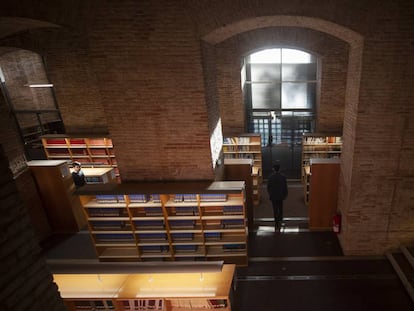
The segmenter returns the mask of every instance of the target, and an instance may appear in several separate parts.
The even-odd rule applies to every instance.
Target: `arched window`
[[[262,133],[262,147],[288,147],[293,151],[295,146],[301,144],[302,133],[313,131],[313,127],[315,115],[317,80],[317,57],[301,50],[284,48],[265,49],[245,57],[242,73],[242,83],[248,128],[249,132]],[[281,161],[286,158],[285,168],[292,171],[293,177],[300,174],[300,150],[287,154],[281,149],[279,153],[273,148],[270,152],[270,158],[267,162],[273,162],[277,158]],[[267,160],[263,158],[264,170]],[[265,158],[267,150],[262,150]]]

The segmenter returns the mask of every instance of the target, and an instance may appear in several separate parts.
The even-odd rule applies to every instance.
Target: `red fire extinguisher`
[[[332,223],[333,221],[333,232],[337,233],[338,234],[340,233],[341,229],[341,215],[337,213],[337,215],[336,213],[333,217]]]

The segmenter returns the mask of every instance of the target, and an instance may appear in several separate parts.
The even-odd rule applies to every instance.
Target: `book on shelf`
[[[170,220],[169,223],[171,228],[174,229],[191,229],[195,228],[195,226],[196,222],[192,220]]]
[[[184,206],[180,207],[175,207],[175,215],[178,216],[189,216],[198,215],[198,207],[196,206]]]
[[[227,194],[200,194],[200,201],[205,202],[223,202],[227,201]]]
[[[110,300],[77,300],[73,301],[75,308],[75,310],[87,310],[96,311],[101,310],[103,311],[114,310],[114,306],[112,301]]]
[[[101,203],[118,203],[118,199],[117,195],[96,195],[96,202]]]
[[[244,220],[242,219],[223,219],[221,223],[223,228],[243,228],[244,226]]]
[[[195,194],[175,194],[174,197],[174,202],[197,202],[197,195]]]
[[[103,183],[104,181],[102,177],[98,176],[85,176],[86,182],[87,183]]]
[[[239,215],[243,214],[243,206],[223,206],[223,214],[230,215]]]
[[[196,245],[175,245],[174,248],[176,252],[193,252],[197,251],[198,246]]]
[[[159,194],[151,194],[150,196],[150,200],[155,203],[159,203],[161,202],[161,198]]]
[[[221,233],[219,232],[206,232],[205,231],[204,236],[207,241],[219,241],[221,238]]]
[[[164,233],[138,233],[137,236],[138,239],[143,242],[146,241],[158,241],[162,240],[163,241],[167,240],[167,235]]]
[[[246,249],[246,245],[244,244],[224,244],[222,247],[224,252],[236,252],[245,251]]]
[[[226,308],[227,306],[227,299],[208,299],[208,300],[210,307],[210,308],[217,309],[222,308]]]
[[[164,300],[162,299],[134,299],[129,300],[125,300],[122,302],[123,310],[138,311],[151,311],[149,310],[158,311],[163,311],[164,309]]]
[[[145,194],[129,194],[129,198],[131,203],[144,203],[148,202],[149,196]]]
[[[194,234],[192,233],[172,233],[171,236],[174,242],[175,241],[189,241],[193,240],[194,236]]]
[[[145,207],[144,210],[146,216],[163,216],[163,212],[161,207]]]
[[[126,210],[118,208],[90,208],[89,207],[88,212],[89,217],[118,217],[127,216]]]
[[[123,195],[118,195],[116,196],[117,198],[118,203],[125,203],[126,201],[125,200],[125,196]]]
[[[135,227],[136,227],[139,229],[164,229],[165,227],[164,221],[162,220],[135,220],[134,223]]]

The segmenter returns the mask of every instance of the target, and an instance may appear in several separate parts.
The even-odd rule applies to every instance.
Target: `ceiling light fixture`
[[[47,84],[26,84],[23,86],[27,86],[33,88],[49,88],[53,87],[53,84],[49,84],[51,83]]]

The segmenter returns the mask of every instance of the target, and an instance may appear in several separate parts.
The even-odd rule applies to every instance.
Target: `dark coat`
[[[278,172],[274,172],[268,179],[267,185],[267,189],[269,196],[270,200],[274,200],[278,201],[279,200],[284,200],[287,198],[288,194],[288,190],[286,177]]]
[[[76,187],[77,188],[78,188],[86,184],[85,176],[84,175],[82,171],[79,172],[81,173],[72,172],[72,176],[74,183]]]

